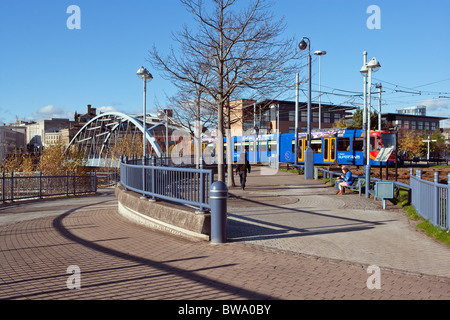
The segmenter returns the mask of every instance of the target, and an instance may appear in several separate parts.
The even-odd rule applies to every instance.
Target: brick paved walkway
[[[206,242],[197,242],[154,231],[132,223],[119,215],[112,205],[115,201],[111,191],[98,198],[98,202],[92,201],[84,205],[71,204],[61,209],[61,201],[54,201],[54,215],[0,225],[0,299],[154,299],[173,300],[206,299],[364,299],[448,299],[450,295],[450,283],[449,278],[423,275],[381,268],[381,289],[367,289],[366,282],[368,278],[367,265],[272,249],[268,250],[258,246],[249,246],[244,242],[232,242],[222,245],[212,245]],[[77,265],[81,272],[81,289],[67,289],[67,267]],[[32,211],[29,204],[13,209],[19,211]],[[8,210],[2,210],[1,215],[7,214]]]
[[[349,191],[343,196],[335,194],[334,188],[315,180],[304,180],[302,176],[280,172],[275,176],[259,175],[256,167],[255,175],[250,174],[245,192],[237,188],[232,188],[230,192],[233,196],[229,202],[229,237],[234,241],[240,241],[279,250],[283,250],[360,263],[422,274],[442,276],[450,279],[450,247],[432,239],[416,229],[416,222],[410,221],[401,209],[391,204],[387,205],[387,210],[382,210],[382,202],[369,199]]]

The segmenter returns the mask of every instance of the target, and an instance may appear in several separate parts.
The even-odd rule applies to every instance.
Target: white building
[[[0,163],[3,163],[3,160],[11,153],[16,150],[26,150],[26,128],[24,127],[0,126]]]
[[[66,129],[70,127],[70,119],[53,118],[49,120],[41,120],[31,124],[27,124],[27,136],[26,141],[28,146],[31,151],[39,150],[41,148],[46,146],[45,135],[48,133],[52,133],[57,132],[63,129]]]

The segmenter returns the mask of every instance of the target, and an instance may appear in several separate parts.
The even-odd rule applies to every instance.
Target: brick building
[[[230,103],[232,110],[230,114],[232,135],[239,136],[243,134],[253,134],[253,130],[255,123],[261,133],[272,133],[276,131],[278,124],[280,133],[295,132],[295,102],[278,100],[267,100],[258,103],[252,100],[237,100]],[[345,117],[351,116],[351,111],[355,111],[355,107],[332,105],[321,103],[321,129],[331,128],[334,123]],[[307,128],[307,102],[299,102],[298,119],[298,128],[299,132],[306,132]],[[311,103],[311,129],[319,129],[319,105],[316,103]]]

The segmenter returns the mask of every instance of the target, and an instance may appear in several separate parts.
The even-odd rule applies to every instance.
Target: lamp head
[[[142,66],[138,69],[138,70],[136,74],[143,79],[149,81],[151,81],[153,78],[151,74],[147,69]]]
[[[326,55],[326,51],[320,50],[317,51],[316,52],[315,50],[314,55],[323,56],[321,55]]]
[[[375,57],[371,59],[367,64],[367,68],[373,69],[372,70],[372,72],[375,72],[379,70],[381,66],[380,64]]]
[[[304,39],[304,37],[299,44],[299,49],[301,50],[305,50],[307,48],[307,44]]]
[[[368,72],[368,69],[367,64],[364,64],[360,70],[360,72],[363,76],[367,76]]]

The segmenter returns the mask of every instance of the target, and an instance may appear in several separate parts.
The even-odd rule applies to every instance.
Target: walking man
[[[246,182],[247,172],[250,173],[251,169],[250,163],[249,162],[247,158],[247,154],[248,153],[244,152],[240,154],[240,158],[239,158],[237,167],[236,168],[236,175],[239,174],[241,187],[244,191]]]

